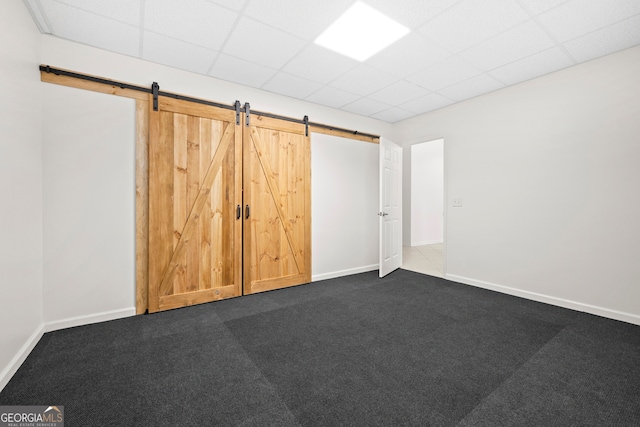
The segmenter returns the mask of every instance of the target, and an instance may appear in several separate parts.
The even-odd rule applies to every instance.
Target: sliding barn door
[[[245,204],[244,247],[244,293],[248,294],[311,282],[310,139],[305,135],[305,125],[251,114],[251,125],[244,128],[244,200]]]
[[[242,128],[236,124],[236,116],[234,111],[178,100],[160,96],[159,111],[150,111],[149,128],[149,313],[241,295],[242,289],[242,220],[238,210],[242,203]]]

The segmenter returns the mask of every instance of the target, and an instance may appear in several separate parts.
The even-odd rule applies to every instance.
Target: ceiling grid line
[[[563,49],[566,44],[573,42],[578,39],[592,35],[607,28],[626,22],[634,18],[640,17],[640,12],[638,14],[623,18],[610,24],[606,27],[594,29],[588,32],[586,32],[580,36],[572,39],[567,40],[559,44]],[[580,63],[576,58],[575,63]],[[570,54],[568,55],[572,58],[574,57]]]
[[[108,19],[129,26],[134,26],[129,22],[124,21],[113,17],[106,16],[89,9],[77,5],[64,0],[54,0],[52,1],[74,9],[102,18]],[[142,8],[145,0],[138,0],[140,3],[140,8]],[[86,4],[90,4],[88,1]],[[42,0],[37,0],[40,1]]]
[[[527,5],[523,4],[522,0],[516,0],[523,8],[529,15],[531,20],[537,24],[545,33],[571,61],[574,65],[578,62],[570,53],[563,44],[559,42],[559,41],[543,23],[538,19],[537,15],[533,13]],[[552,8],[548,10],[552,10]]]
[[[218,55],[215,56],[208,69],[206,75],[210,75],[212,71],[220,57],[220,54],[223,50],[232,33],[234,32],[243,13],[246,8],[247,4],[246,3],[242,5],[241,9],[232,25],[231,29],[225,38],[222,42]]]

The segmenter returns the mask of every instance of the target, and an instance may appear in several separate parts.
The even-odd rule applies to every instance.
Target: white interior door
[[[379,260],[379,276],[383,277],[402,266],[402,148],[384,138],[380,138],[380,189],[379,232],[380,237]]]

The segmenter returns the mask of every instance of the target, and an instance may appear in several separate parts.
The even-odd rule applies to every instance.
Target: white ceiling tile
[[[453,52],[457,52],[468,48],[523,22],[528,19],[528,15],[522,7],[515,1],[493,0],[464,0],[437,17],[429,21],[417,30],[441,46]]]
[[[139,26],[141,18],[141,0],[111,0],[107,1],[101,0],[58,0],[59,2],[91,12],[99,15],[126,23]]]
[[[406,79],[432,91],[436,91],[442,88],[450,86],[480,74],[482,71],[470,65],[464,61],[456,57],[452,57],[427,69],[410,76]]]
[[[368,98],[393,105],[396,105],[404,103],[421,96],[427,95],[429,91],[413,83],[402,80],[400,80],[380,90],[368,95]]]
[[[103,49],[137,57],[140,52],[140,29],[124,23],[100,16],[69,6],[53,1],[48,2],[41,2],[43,9],[51,26],[52,33],[57,36]]]
[[[236,11],[241,11],[244,6],[246,2],[246,0],[235,0],[231,1],[227,0],[207,0],[205,1],[210,2],[218,5],[224,7],[229,8]]]
[[[252,87],[259,88],[277,72],[276,70],[253,63],[225,54],[220,54],[217,59],[209,74],[214,77]]]
[[[634,17],[591,33],[585,36],[575,39],[564,44],[565,47],[569,52],[577,61],[581,62],[589,60],[640,44],[640,14]]]
[[[538,19],[552,34],[560,42],[564,42],[584,35],[593,31],[615,23],[640,13],[640,1],[636,0],[572,0],[557,7],[543,14],[539,15]]]
[[[436,93],[432,93],[427,95],[408,102],[400,105],[399,108],[405,109],[413,112],[417,114],[420,114],[450,105],[454,103],[454,101]]]
[[[395,79],[388,75],[363,64],[360,65],[344,74],[332,82],[329,86],[359,95],[364,96],[381,89],[392,83]]]
[[[149,30],[214,50],[220,50],[238,15],[234,12],[203,0],[183,0],[179,2],[172,0],[146,0],[145,5],[144,27]]]
[[[305,99],[309,101],[335,108],[339,108],[359,98],[359,96],[357,95],[327,86],[325,86],[312,94]]]
[[[223,49],[224,52],[237,57],[272,68],[278,69],[295,56],[303,47],[305,43],[301,40],[295,37],[249,18],[243,17],[235,28]]]
[[[505,85],[487,74],[482,74],[455,85],[439,90],[438,93],[450,99],[457,101],[461,101],[467,99],[502,88]]]
[[[358,61],[346,57],[314,44],[310,44],[283,67],[283,71],[318,82],[326,84],[337,78],[337,77],[358,65]]]
[[[394,44],[390,46],[366,61],[366,64],[386,73],[401,78],[405,77],[427,67],[443,60],[449,56],[449,53],[418,33],[412,32]]]
[[[376,119],[381,120],[392,123],[409,118],[415,115],[415,113],[405,110],[398,108],[395,107],[388,109],[372,115],[371,117]]]
[[[322,87],[323,86],[319,83],[286,73],[280,72],[262,86],[263,89],[297,98],[302,99],[308,96]]]
[[[146,60],[202,74],[206,74],[218,53],[215,51],[147,31],[144,31],[143,40],[142,58]]]
[[[508,85],[519,83],[573,65],[571,60],[559,47],[555,47],[514,62],[493,70],[489,73],[495,78]]]
[[[349,111],[358,114],[366,116],[370,116],[377,113],[390,108],[390,105],[366,98],[363,97],[357,100],[342,107],[343,110]]]
[[[548,10],[558,6],[563,3],[567,2],[569,0],[519,0],[520,3],[530,12],[535,15],[542,13]]]
[[[494,37],[461,53],[460,56],[471,64],[485,71],[491,70],[506,64],[531,55],[556,45],[539,26],[532,21],[528,21]]]
[[[392,1],[386,0],[366,0],[365,2],[374,8],[400,23],[410,28],[416,28],[444,11],[461,0],[396,0]]]
[[[350,7],[353,2],[342,0],[281,0],[273,1],[255,0],[249,2],[245,10],[246,15],[283,31],[301,38],[307,41],[312,41],[345,11]]]

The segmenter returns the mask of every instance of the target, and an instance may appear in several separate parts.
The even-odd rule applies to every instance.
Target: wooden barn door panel
[[[251,115],[251,126],[244,128],[244,197],[245,207],[244,252],[244,295],[311,282],[311,271],[310,140],[305,134],[305,125],[255,115]]]
[[[242,203],[242,142],[241,127],[236,125],[235,112],[218,108],[167,98],[159,97],[159,111],[150,111],[149,130],[149,313],[241,295],[242,289],[242,221],[236,215],[236,207]]]

